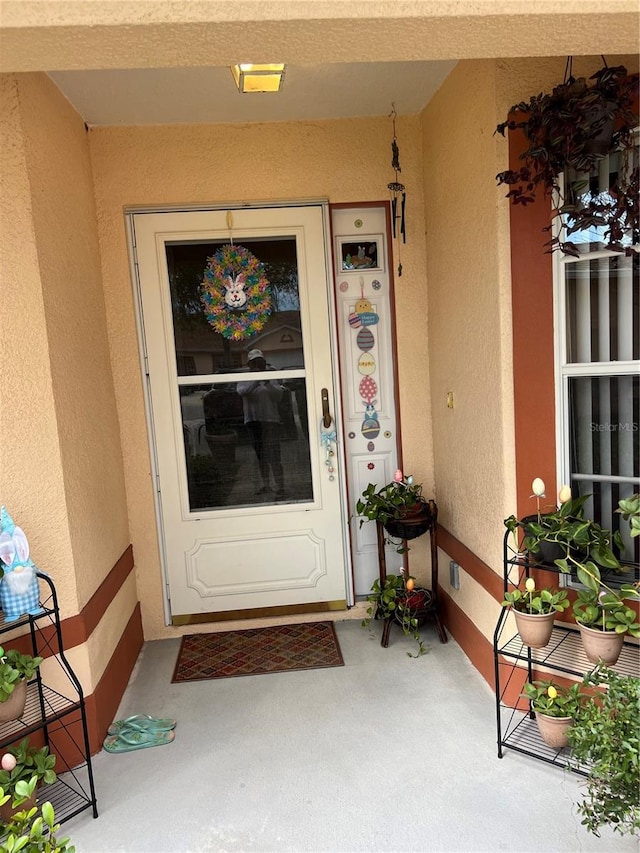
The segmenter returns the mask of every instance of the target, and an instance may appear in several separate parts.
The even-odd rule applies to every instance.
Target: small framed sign
[[[339,245],[340,269],[344,272],[364,272],[372,270],[380,270],[382,266],[382,237],[355,237],[339,238]]]

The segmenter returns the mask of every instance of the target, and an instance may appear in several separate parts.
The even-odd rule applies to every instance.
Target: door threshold
[[[171,624],[178,627],[197,624],[239,620],[243,620],[322,612],[347,610],[347,603],[345,599],[290,605],[229,611],[178,615],[172,616]]]

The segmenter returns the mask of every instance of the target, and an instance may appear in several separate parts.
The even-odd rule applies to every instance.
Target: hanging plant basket
[[[576,232],[597,228],[602,231],[605,249],[630,254],[629,235],[634,245],[640,240],[640,220],[638,200],[639,178],[638,165],[633,163],[634,131],[639,121],[635,106],[639,75],[629,75],[625,66],[610,67],[605,65],[588,79],[573,77],[569,58],[564,80],[549,93],[541,93],[512,106],[507,120],[497,125],[496,132],[504,136],[506,131],[524,133],[528,146],[521,156],[522,165],[518,169],[499,172],[496,181],[509,187],[507,195],[514,205],[525,206],[534,201],[540,189],[547,195],[553,195],[559,202],[552,211],[552,221],[561,216],[559,233],[547,242],[550,251],[557,250],[578,257],[578,247],[569,238]],[[590,177],[597,177],[602,158],[621,151],[621,164],[611,185],[605,189],[590,185]],[[561,186],[560,176],[564,176],[564,193]]]

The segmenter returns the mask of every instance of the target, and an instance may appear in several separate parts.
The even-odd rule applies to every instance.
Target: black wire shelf
[[[581,775],[589,775],[589,765],[577,762],[572,756],[569,748],[556,749],[547,745],[540,735],[534,713],[530,710],[522,710],[512,707],[524,679],[531,680],[543,670],[560,673],[574,680],[580,680],[597,666],[585,655],[578,627],[555,624],[548,644],[542,649],[534,649],[524,644],[518,633],[514,633],[508,618],[509,608],[505,606],[501,611],[495,630],[493,643],[494,655],[498,757],[502,758],[504,749],[512,750]],[[525,555],[515,553],[509,548],[507,531],[504,538],[503,567],[504,592],[510,585],[519,586],[536,568],[561,574],[558,567],[552,564],[531,563]],[[611,668],[623,676],[640,678],[640,644],[632,638],[625,638],[619,659]],[[629,566],[635,577],[639,576],[638,565]]]
[[[56,756],[56,782],[37,788],[37,800],[39,804],[49,801],[54,807],[56,823],[63,823],[85,810],[91,808],[95,819],[98,815],[96,795],[91,760],[85,704],[82,686],[65,656],[56,590],[49,576],[38,571],[41,592],[45,592],[40,603],[43,612],[35,615],[26,615],[8,623],[0,610],[0,642],[5,649],[16,639],[30,638],[33,656],[42,655],[49,671],[46,677],[55,683],[55,688],[44,682],[41,667],[27,686],[27,697],[24,711],[20,719],[0,724],[0,750],[14,744],[25,738],[35,734],[34,745],[47,745],[51,754]]]

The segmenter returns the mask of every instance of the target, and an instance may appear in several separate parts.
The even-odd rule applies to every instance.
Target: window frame
[[[570,484],[581,476],[571,472],[571,457],[570,380],[577,377],[595,378],[602,377],[637,376],[640,371],[640,360],[575,362],[569,362],[567,322],[567,282],[566,273],[567,265],[584,262],[590,262],[603,258],[621,257],[619,253],[604,249],[582,252],[579,257],[570,256],[556,250],[552,256],[554,347],[555,433],[556,445],[556,475],[558,484]],[[633,492],[640,492],[640,477],[591,474],[585,474],[583,479],[596,482],[633,484]],[[568,586],[581,586],[572,578],[562,578]],[[640,245],[632,245],[632,251],[640,256]],[[602,518],[602,526],[611,529],[612,525]],[[560,230],[560,223],[554,223],[554,234]],[[630,580],[628,576],[621,576],[620,581]]]

